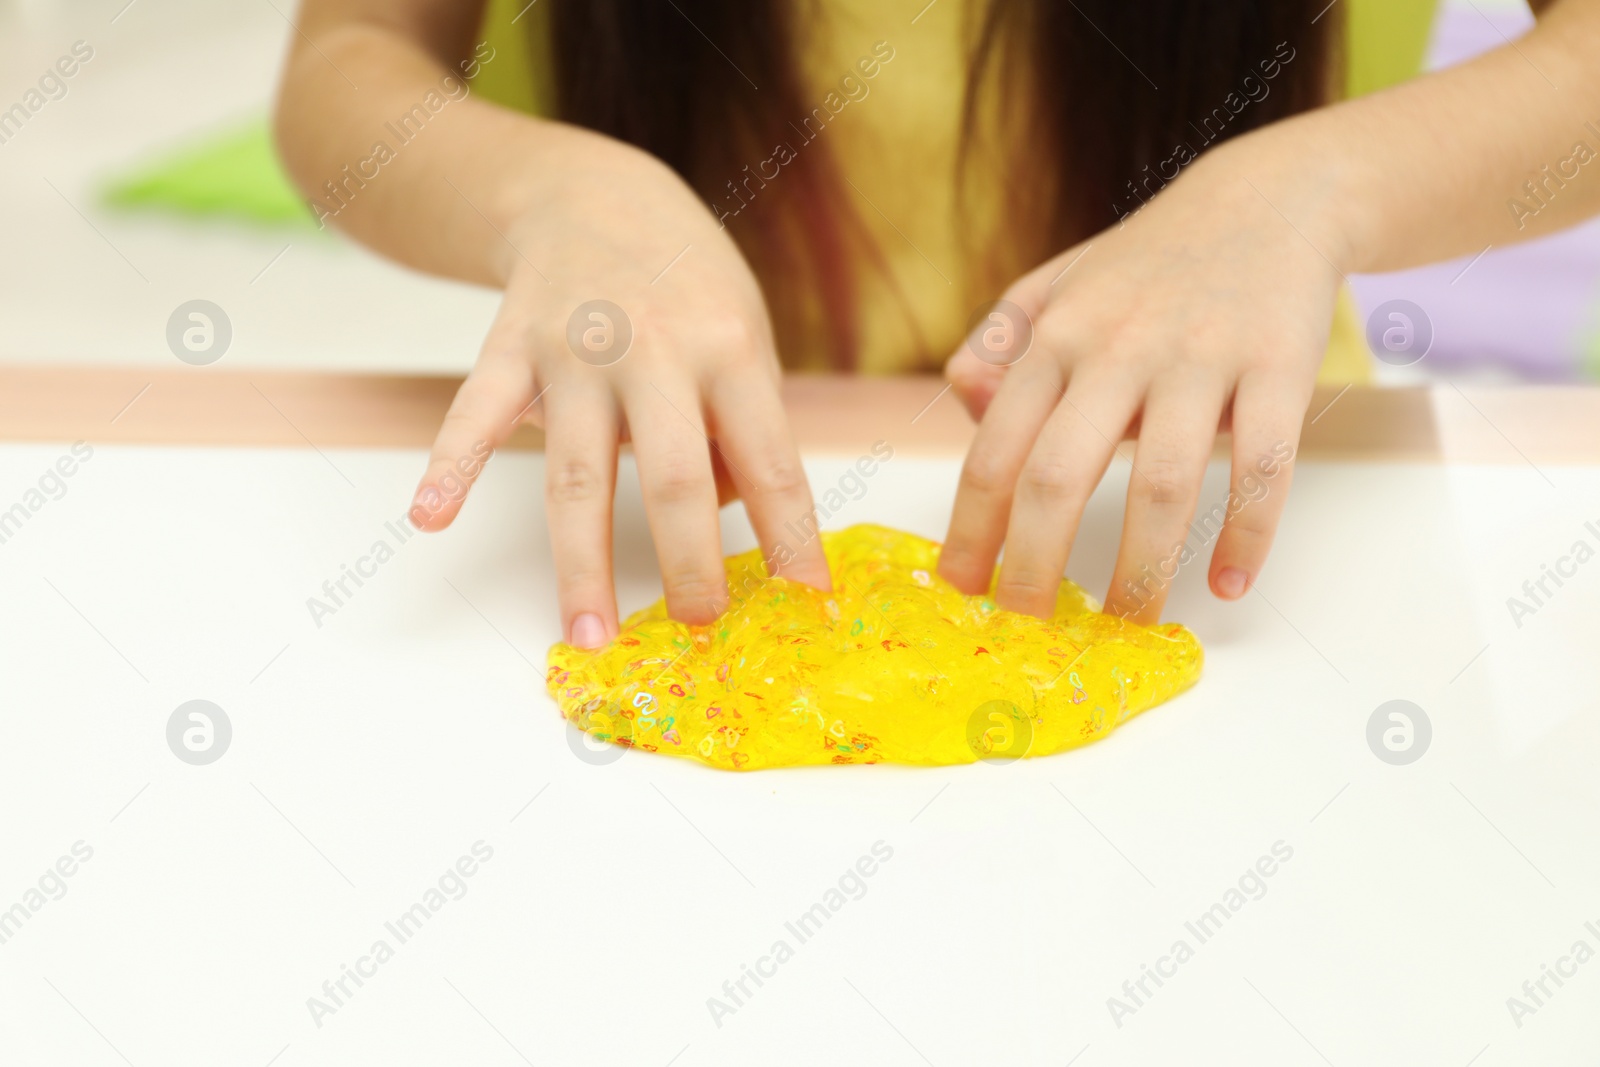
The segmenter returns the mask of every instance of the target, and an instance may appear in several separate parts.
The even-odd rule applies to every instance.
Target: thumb
[[[988,363],[980,359],[964,345],[945,364],[944,375],[973,421],[979,423],[1004,380],[1006,368]]]
[[[1035,271],[1017,281],[1000,298],[982,305],[974,315],[961,345],[945,364],[945,376],[975,422],[980,421],[1004,380],[1008,369],[1025,357],[1032,345],[1034,319],[1048,299],[1048,286],[1038,277],[1041,271]]]
[[[1091,246],[1086,244],[1072,248],[1038,266],[1014,282],[998,300],[985,304],[975,315],[961,347],[946,362],[945,375],[974,421],[980,421],[1004,380],[1007,369],[1025,357],[1032,346],[1034,321],[1049,303],[1053,287]]]

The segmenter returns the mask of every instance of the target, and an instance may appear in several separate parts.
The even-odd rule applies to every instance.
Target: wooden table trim
[[[74,367],[15,365],[0,368],[0,440],[238,447],[427,448],[461,380],[457,377],[298,372],[219,368]],[[1357,388],[1319,390],[1306,416],[1301,457],[1328,461],[1574,464],[1600,463],[1600,388],[1542,386],[1463,388],[1447,385],[1434,388]],[[905,455],[959,456],[971,440],[973,425],[943,381],[932,377],[872,378],[790,376],[783,391],[796,437],[807,453],[861,453],[881,439]],[[505,448],[540,449],[543,435],[523,425]],[[556,389],[542,402],[560,402]]]

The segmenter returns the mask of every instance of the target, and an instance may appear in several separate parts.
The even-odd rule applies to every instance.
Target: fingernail
[[[440,503],[438,490],[430,486],[418,491],[414,497],[410,515],[413,522],[419,529],[424,527],[436,514]]]
[[[1247,588],[1249,577],[1246,572],[1239,568],[1229,567],[1220,571],[1215,582],[1218,590],[1226,599],[1236,599],[1242,596]]]
[[[572,622],[569,643],[576,647],[587,649],[599,648],[606,641],[604,624],[598,615],[591,613],[578,615]]]

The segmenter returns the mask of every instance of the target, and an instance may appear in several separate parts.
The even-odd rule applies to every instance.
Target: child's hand
[[[998,553],[1005,548],[995,599],[1003,608],[1048,617],[1086,503],[1127,430],[1138,432],[1121,543],[1105,610],[1147,623],[1157,622],[1176,568],[1190,559],[1179,547],[1189,538],[1202,478],[1218,428],[1232,421],[1232,489],[1246,504],[1228,519],[1211,563],[1210,586],[1219,598],[1241,597],[1262,570],[1289,487],[1292,456],[1327,342],[1340,276],[1340,241],[1316,190],[1296,178],[1293,161],[1278,163],[1244,139],[1210,153],[1159,195],[1137,216],[1050,261],[1015,283],[1004,297],[1032,321],[1033,342],[1021,359],[1003,349],[990,353],[973,340],[948,362],[947,373],[981,423],[964,467],[939,571],[966,593],[985,592]]]
[[[664,165],[622,145],[571,161],[571,183],[559,207],[535,208],[506,237],[510,261],[504,301],[473,370],[457,394],[437,438],[411,514],[420,529],[439,530],[451,523],[479,466],[475,458],[505,441],[523,418],[545,428],[546,502],[564,632],[571,643],[592,647],[616,635],[618,627],[612,568],[612,511],[619,440],[632,440],[670,613],[685,622],[711,622],[728,604],[718,520],[720,473],[743,499],[764,552],[786,576],[826,589],[830,578],[818,540],[781,549],[784,525],[812,514],[812,496],[778,396],[779,369],[770,325],[756,280],[731,240],[692,192]]]

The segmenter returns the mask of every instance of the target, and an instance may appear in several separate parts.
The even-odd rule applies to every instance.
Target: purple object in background
[[[1396,273],[1351,277],[1351,287],[1364,316],[1394,298],[1413,301],[1426,311],[1434,327],[1434,345],[1417,369],[1442,377],[1496,376],[1548,381],[1568,381],[1592,377],[1591,350],[1600,331],[1600,219],[1556,235],[1503,248],[1496,247],[1475,261],[1473,256]],[[1453,3],[1440,12],[1430,45],[1428,65],[1431,70],[1453,65],[1523,34],[1534,22],[1526,9],[1482,9]],[[1574,138],[1594,139],[1584,130],[1574,130]],[[1508,210],[1507,234],[1513,233]]]

